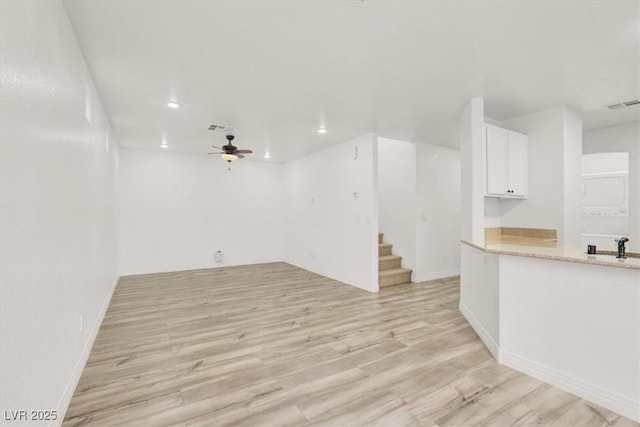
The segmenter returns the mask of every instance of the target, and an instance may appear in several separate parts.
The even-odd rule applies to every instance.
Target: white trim
[[[500,352],[501,358],[500,363],[571,393],[618,413],[635,421],[640,422],[640,402],[633,400],[579,379],[568,374],[509,352],[502,350]]]
[[[455,268],[453,269],[436,271],[434,272],[427,272],[419,274],[414,271],[414,275],[412,281],[417,283],[451,277],[460,275],[460,268]]]
[[[102,306],[91,329],[87,339],[72,374],[58,403],[57,408],[58,418],[49,424],[51,426],[61,426],[70,403],[86,364],[101,325],[110,304],[115,289],[120,278],[116,278],[103,302]]]
[[[459,310],[474,330],[485,345],[489,351],[496,360],[501,363],[501,354],[500,349],[498,345],[491,336],[484,328],[479,321],[464,304],[461,300],[459,306]]]

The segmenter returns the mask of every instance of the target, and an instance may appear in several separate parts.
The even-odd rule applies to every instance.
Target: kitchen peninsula
[[[506,231],[486,229],[484,246],[463,241],[461,246],[462,270],[460,309],[493,355],[499,362],[592,401],[640,422],[640,259],[630,257],[621,261],[610,255],[588,255],[578,248],[560,246],[552,234],[514,235]]]

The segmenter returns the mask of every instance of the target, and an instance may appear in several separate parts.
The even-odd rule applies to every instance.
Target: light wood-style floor
[[[408,426],[461,425],[470,426],[543,425],[566,426],[639,426],[629,420],[495,362],[458,310],[459,288],[458,278],[385,288],[375,295],[283,263],[260,265],[127,277],[120,281],[64,421],[64,426],[95,425],[170,426],[369,425]]]

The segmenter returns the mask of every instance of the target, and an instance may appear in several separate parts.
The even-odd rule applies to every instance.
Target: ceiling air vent
[[[617,110],[636,105],[640,104],[640,100],[633,100],[625,102],[611,105],[607,107],[611,110]]]
[[[229,127],[224,125],[218,124],[211,124],[209,128],[209,130],[215,131],[217,130],[221,131],[225,131],[229,129]]]

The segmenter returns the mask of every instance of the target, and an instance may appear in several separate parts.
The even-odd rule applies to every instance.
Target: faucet
[[[618,244],[618,253],[617,258],[626,259],[626,254],[625,243],[629,241],[630,240],[626,237],[622,237],[619,239],[615,239]]]

